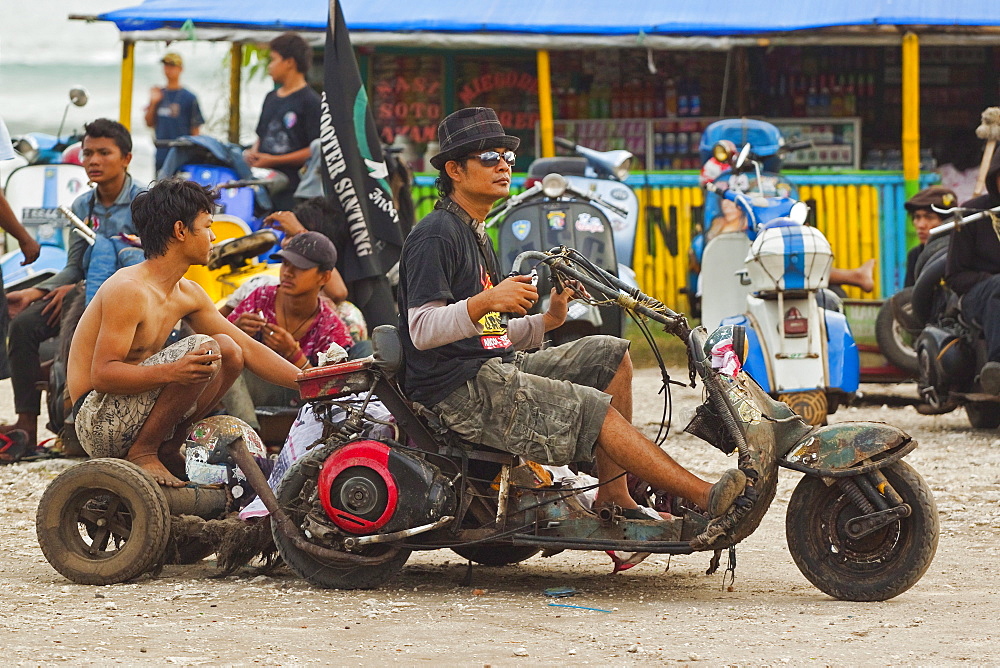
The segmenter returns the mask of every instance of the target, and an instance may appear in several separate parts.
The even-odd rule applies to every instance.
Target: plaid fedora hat
[[[485,107],[473,107],[459,110],[444,118],[438,126],[438,138],[441,151],[429,160],[436,169],[441,170],[447,161],[456,159],[472,151],[501,147],[516,151],[521,139],[506,134],[493,109]]]

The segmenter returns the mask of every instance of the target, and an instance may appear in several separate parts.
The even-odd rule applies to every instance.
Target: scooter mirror
[[[749,143],[748,143],[743,146],[736,160],[735,167],[738,171],[745,163],[749,156],[751,147]]]
[[[89,99],[89,97],[87,89],[81,86],[70,88],[69,94],[69,98],[72,104],[79,107],[85,106]]]
[[[809,210],[809,205],[801,201],[795,203],[787,216],[799,224],[804,224],[808,218]]]
[[[568,182],[566,178],[557,173],[553,172],[546,175],[542,180],[542,190],[546,197],[554,198],[562,196],[565,192],[568,186]]]

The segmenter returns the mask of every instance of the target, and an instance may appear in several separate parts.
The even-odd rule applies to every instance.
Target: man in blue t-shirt
[[[72,233],[65,267],[57,274],[34,286],[7,294],[8,310],[12,319],[7,343],[17,422],[12,425],[0,425],[0,432],[18,429],[26,431],[33,446],[36,442],[41,393],[35,385],[42,376],[39,348],[42,342],[60,333],[64,300],[78,282],[86,278],[92,292],[121,265],[142,260],[142,251],[133,247],[114,251],[111,258],[95,257],[96,251],[115,238],[136,234],[131,212],[131,201],[145,188],[134,182],[127,170],[132,157],[132,139],[127,129],[118,122],[102,118],[85,125],[81,156],[88,177],[97,187],[78,196],[71,206],[72,212],[94,230],[98,240],[91,246],[80,236]]]
[[[176,53],[167,53],[161,61],[167,82],[165,87],[152,87],[150,94],[150,101],[145,112],[145,121],[148,126],[155,129],[156,140],[168,140],[188,135],[197,135],[204,121],[197,98],[193,93],[180,85],[180,76],[183,69],[182,57]],[[162,166],[169,148],[159,146],[156,151],[155,166],[158,173]]]
[[[271,50],[268,71],[277,87],[266,95],[257,127],[258,141],[243,153],[249,166],[273,169],[285,174],[289,181],[287,187],[272,196],[275,210],[291,210],[295,205],[294,194],[300,180],[299,170],[310,157],[310,143],[319,137],[321,100],[319,96],[308,84],[306,78],[311,61],[312,51],[308,43],[297,33],[287,32],[273,39],[269,45]]]

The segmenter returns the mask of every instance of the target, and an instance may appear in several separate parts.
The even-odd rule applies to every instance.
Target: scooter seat
[[[542,178],[548,174],[554,172],[566,176],[586,176],[587,161],[584,157],[555,157],[553,158],[544,158],[536,159],[529,167],[528,173],[529,177]]]
[[[389,377],[394,376],[402,368],[403,362],[402,346],[398,330],[394,325],[379,325],[372,330],[371,337],[374,360],[374,364]]]
[[[242,237],[230,240],[213,247],[207,266],[210,271],[220,269],[228,265],[238,267],[271,248],[278,240],[276,233],[270,229],[264,229]]]

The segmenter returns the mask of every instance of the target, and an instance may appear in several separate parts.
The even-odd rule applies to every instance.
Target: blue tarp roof
[[[960,26],[1000,26],[1000,4],[981,0],[775,0],[713,5],[685,0],[631,0],[625,3],[602,0],[545,1],[540,0],[341,0],[345,19],[351,31],[460,33],[487,32],[563,35],[665,35],[732,36],[843,27],[926,26],[942,28]],[[325,0],[147,0],[140,5],[102,14],[97,18],[114,22],[121,31],[143,31],[181,27],[187,20],[200,27],[227,27],[267,30],[325,30],[329,2]]]

